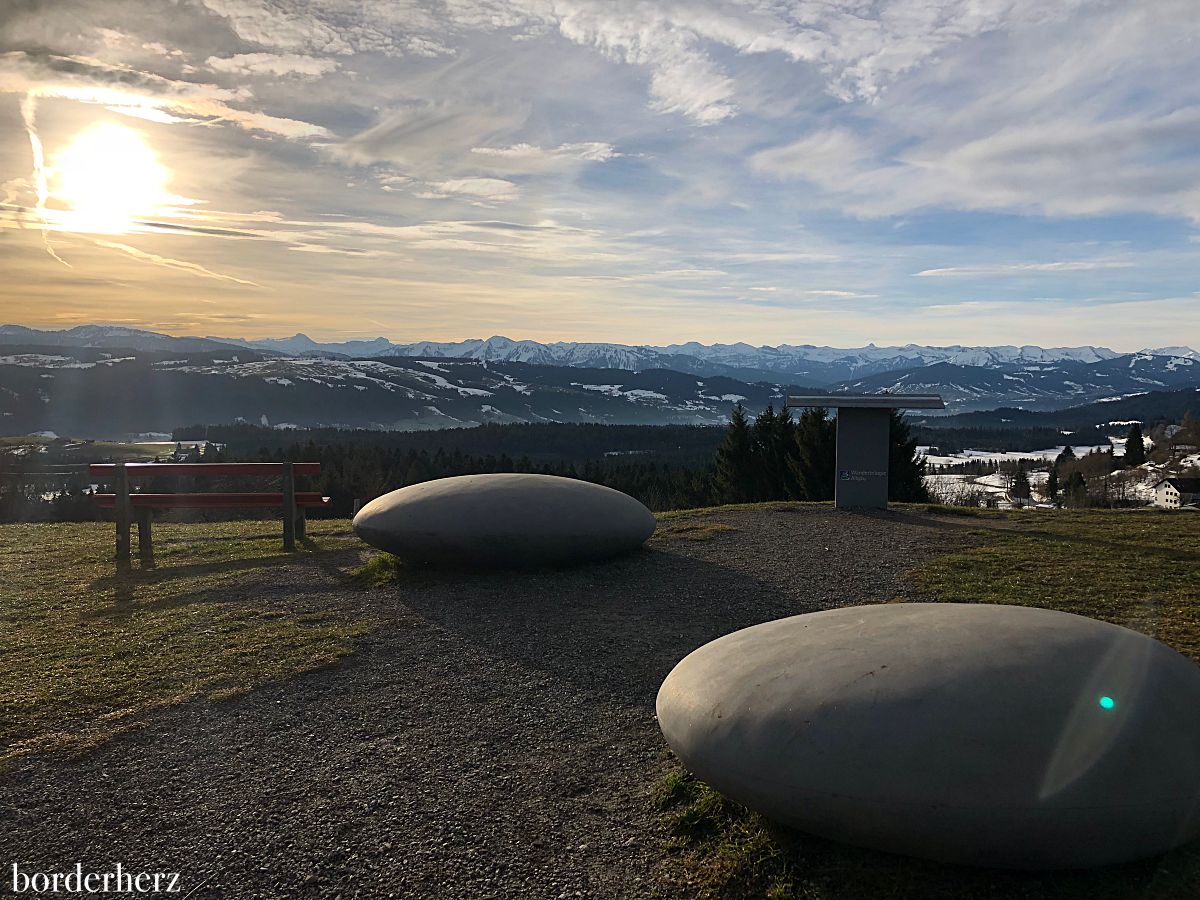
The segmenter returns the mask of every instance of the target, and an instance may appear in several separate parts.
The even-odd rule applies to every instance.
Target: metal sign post
[[[858,508],[887,509],[891,411],[900,408],[945,409],[944,403],[940,395],[844,395],[787,396],[784,409],[818,407],[838,409],[835,472],[835,507],[841,509]]]

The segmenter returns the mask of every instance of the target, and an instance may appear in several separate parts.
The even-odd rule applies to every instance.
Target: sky
[[[0,16],[0,321],[50,328],[109,322],[176,334],[263,337],[304,332],[317,339],[455,340],[484,337],[664,344],[674,342],[1105,345],[1120,351],[1200,342],[1200,19],[1191,0],[401,0],[3,0]]]

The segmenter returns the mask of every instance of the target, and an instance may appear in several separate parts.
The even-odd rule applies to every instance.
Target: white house
[[[1169,477],[1160,481],[1154,486],[1154,506],[1163,508],[1174,509],[1200,502],[1200,478]]]

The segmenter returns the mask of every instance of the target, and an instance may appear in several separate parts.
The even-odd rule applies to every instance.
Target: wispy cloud
[[[473,177],[454,179],[432,183],[427,190],[416,193],[418,197],[429,199],[452,197],[467,197],[473,202],[490,204],[515,200],[519,194],[518,186],[510,181],[494,178]]]
[[[304,79],[315,79],[339,69],[339,61],[332,59],[293,54],[261,53],[241,54],[229,57],[210,56],[206,62],[207,67],[216,72],[245,75],[268,75],[281,77],[292,76]]]
[[[0,55],[0,93],[17,93],[43,98],[56,98],[113,108],[131,115],[137,109],[144,118],[152,118],[155,111],[177,114],[195,121],[197,116],[208,122],[228,122],[245,128],[291,138],[317,137],[328,133],[323,127],[299,120],[275,116],[256,110],[241,109],[230,104],[251,99],[246,89],[232,90],[205,83],[175,80],[154,74],[85,58],[11,51]]]
[[[1047,272],[1052,273],[1131,268],[1135,267],[1135,263],[1127,261],[1107,260],[1072,260],[1049,262],[947,267],[927,269],[914,273],[915,277],[1005,276]]]

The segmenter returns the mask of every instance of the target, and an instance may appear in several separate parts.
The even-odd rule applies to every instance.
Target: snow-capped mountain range
[[[240,419],[280,427],[337,427],[412,430],[475,426],[486,423],[557,422],[612,424],[724,424],[736,402],[758,410],[770,403],[780,406],[785,387],[761,382],[749,384],[720,376],[706,378],[660,369],[639,372],[475,360],[443,360],[396,357],[372,359],[267,356],[247,348],[225,348],[221,354],[11,346],[0,350],[0,435],[48,431],[76,436],[113,437],[142,432],[168,432],[181,425],[227,423]]]
[[[1050,410],[1158,391],[1200,387],[1200,354],[1187,347],[1168,347],[1121,355],[1107,348],[873,346],[845,349],[800,345],[758,348],[747,344],[643,346],[591,343],[513,341],[502,337],[453,343],[395,344],[385,339],[322,345],[303,336],[263,341],[171,336],[115,326],[82,326],[62,331],[40,331],[19,326],[0,326],[0,435],[45,429],[84,435],[166,430],[181,425],[249,420],[306,425],[394,428],[462,427],[483,422],[554,421],[624,424],[719,423],[739,401],[755,412],[791,390],[879,393],[940,393],[950,414],[1009,407]],[[116,429],[115,406],[130,419]],[[137,397],[137,402],[113,405],[111,397]]]
[[[754,346],[746,343],[704,345],[694,342],[661,346],[579,342],[544,343],[498,336],[454,342],[421,341],[399,345],[381,337],[370,341],[319,343],[300,333],[289,338],[257,340],[209,338],[289,355],[338,354],[353,357],[397,356],[470,359],[595,368],[615,368],[638,371],[650,368],[666,368],[698,374],[720,374],[748,378],[787,376],[816,384],[831,384],[853,377],[943,363],[955,365],[988,367],[1026,363],[1097,362],[1122,355],[1108,348],[1091,346],[1051,348],[1032,346],[969,347],[956,345],[941,347],[917,345],[847,348],[807,345]],[[1155,355],[1199,356],[1188,348],[1143,351]]]

